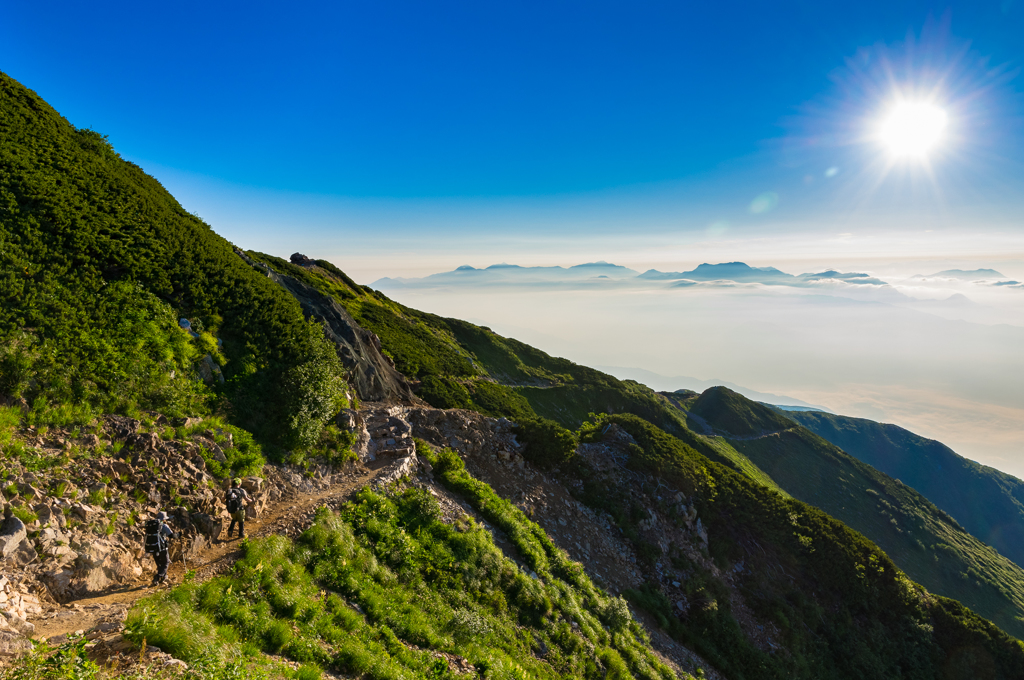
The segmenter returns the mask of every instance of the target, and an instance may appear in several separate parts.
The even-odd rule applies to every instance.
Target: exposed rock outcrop
[[[375,401],[417,403],[416,398],[408,381],[381,352],[380,340],[375,334],[361,327],[341,305],[314,288],[293,277],[279,273],[264,265],[259,265],[238,250],[238,255],[254,267],[266,272],[267,276],[286,289],[299,302],[306,317],[315,319],[324,323],[328,337],[335,343],[339,356],[345,366],[351,373],[351,381],[360,399],[364,401]],[[312,261],[299,254],[294,254],[293,261],[297,259],[302,266],[311,266]]]

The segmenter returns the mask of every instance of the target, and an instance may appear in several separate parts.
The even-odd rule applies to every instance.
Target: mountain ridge
[[[801,424],[857,458],[920,491],[946,512],[955,518],[973,534],[1019,564],[1024,563],[1024,481],[995,469],[964,458],[940,442],[922,437],[895,425],[833,414],[785,413],[786,417]]]
[[[544,352],[476,325],[411,309],[353,281],[329,262],[236,251],[95,134],[77,130],[22,85],[0,74],[0,221],[2,297],[0,441],[8,486],[1,491],[38,535],[21,537],[30,569],[42,568],[38,541],[66,514],[52,509],[68,488],[55,478],[37,515],[39,470],[94,464],[113,470],[75,515],[103,519],[71,526],[95,545],[112,531],[137,528],[138,517],[106,514],[122,478],[118,464],[148,477],[137,503],[182,504],[174,513],[196,524],[212,518],[193,497],[215,508],[221,485],[194,485],[146,451],[186,452],[220,481],[266,468],[306,487],[304,475],[345,475],[344,463],[366,465],[372,456],[400,456],[408,468],[379,490],[364,489],[355,503],[317,513],[315,526],[294,540],[281,535],[242,544],[231,572],[153,595],[129,615],[136,645],[156,641],[184,654],[197,637],[247,663],[283,657],[304,679],[324,670],[377,677],[450,675],[449,660],[473,657],[469,671],[495,677],[533,676],[557,678],[669,678],[652,645],[687,645],[729,680],[760,678],[973,677],[983,668],[994,678],[1020,678],[1024,645],[958,602],[925,591],[868,537],[818,508],[787,495],[750,460],[761,459],[762,430],[779,424],[757,404],[718,389],[697,409],[722,428],[747,427],[747,436],[706,436],[686,411],[688,395],[668,396]],[[566,532],[564,516],[542,527],[530,521],[526,498],[504,498],[466,469],[470,451],[505,478],[558,480],[571,496],[560,499],[629,541],[631,566],[642,583],[622,593],[660,634],[650,637],[622,598],[595,588],[583,565],[568,558],[548,534]],[[432,444],[413,440],[399,382],[380,408],[355,410],[347,391],[374,387],[349,383],[342,364],[346,326],[360,339],[349,351],[371,354],[374,370],[394,367],[436,418],[454,420]],[[807,430],[792,426],[810,460],[845,460]],[[131,447],[103,443],[99,420],[135,425]],[[63,443],[92,436],[86,456],[78,445],[50,448],[41,427],[59,429]],[[177,402],[160,402],[168,379],[193,391]],[[452,495],[445,508],[426,488],[428,473]],[[227,380],[201,380],[199,367],[220,364]],[[779,644],[772,648],[756,640],[757,625],[769,629]],[[67,567],[73,575],[95,565],[83,559]],[[135,375],[137,351],[151,371]],[[190,335],[176,323],[181,317],[200,330]],[[191,449],[177,441],[198,434]],[[472,507],[482,522],[455,508]]]

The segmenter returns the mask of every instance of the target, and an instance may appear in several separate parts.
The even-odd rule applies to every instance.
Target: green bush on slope
[[[308,439],[308,433],[291,428],[307,400],[282,401],[285,380],[322,379],[313,372],[294,373],[316,349],[297,302],[278,286],[247,265],[208,225],[185,211],[159,183],[136,166],[120,158],[100,134],[74,128],[41,99],[5,74],[0,73],[0,348],[8,349],[0,359],[0,380],[5,391],[62,402],[83,403],[104,411],[158,408],[167,412],[201,411],[208,392],[189,383],[190,358],[172,322],[179,315],[219,329],[228,384],[223,392],[230,400],[234,419],[268,440]]]
[[[173,415],[202,412],[211,393],[195,377],[192,367],[199,354],[189,336],[178,327],[177,317],[169,306],[133,282],[119,281],[106,286],[96,295],[89,309],[78,310],[81,326],[77,328],[56,327],[55,332],[17,330],[9,334],[5,345],[0,346],[0,392],[33,400],[43,397],[52,402],[85,403],[103,411],[116,412],[141,408],[157,410]]]

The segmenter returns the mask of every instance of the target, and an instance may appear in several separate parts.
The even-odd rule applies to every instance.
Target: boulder
[[[138,454],[150,454],[158,452],[160,448],[161,441],[159,437],[156,433],[146,432],[142,432],[131,435],[127,438],[125,447],[126,451]]]
[[[18,565],[24,567],[37,561],[38,557],[33,542],[27,538],[23,538],[15,550],[10,556],[16,561]]]
[[[115,415],[108,415],[106,418],[106,430],[111,433],[115,439],[121,440],[125,440],[138,432],[141,426],[141,422],[131,418]]]
[[[246,506],[246,519],[252,519],[261,516],[265,510],[267,504],[266,497],[262,497]]]
[[[85,569],[102,566],[115,547],[109,541],[102,539],[98,539],[82,545],[79,551],[78,566]]]
[[[52,508],[47,504],[42,503],[35,506],[33,509],[41,526],[45,526],[54,520]]]
[[[177,561],[183,558],[187,561],[195,560],[210,544],[210,540],[207,536],[199,534],[183,536],[172,544],[171,555],[172,561]]]
[[[343,409],[338,415],[336,419],[337,426],[348,432],[356,432],[363,424],[363,420],[357,411],[350,409]]]
[[[261,491],[263,483],[263,479],[259,477],[252,476],[242,479],[241,487],[251,495],[255,495]]]
[[[125,551],[121,550],[116,550],[111,553],[104,562],[104,567],[109,578],[118,583],[124,584],[128,583],[141,576],[143,572],[142,568],[132,555]]]
[[[9,610],[1,612],[7,620],[8,625],[13,629],[27,637],[33,635],[36,627],[24,618]]]
[[[0,657],[16,657],[31,652],[33,648],[32,643],[24,636],[11,630],[0,630]]]
[[[56,597],[60,599],[65,599],[71,595],[71,584],[74,573],[73,569],[65,567],[53,569],[41,575],[42,579],[51,593]]]
[[[226,381],[219,365],[215,362],[210,354],[206,354],[198,364],[199,375],[205,384],[212,384],[215,382],[222,384]]]
[[[227,459],[220,446],[211,438],[200,436],[194,436],[193,441],[203,447],[207,451],[219,462],[223,463],[227,461]]]
[[[206,513],[195,512],[190,514],[190,519],[193,524],[201,535],[212,541],[219,537],[223,529],[223,520],[219,518],[215,518]]]
[[[6,558],[16,551],[21,542],[26,538],[27,532],[25,525],[19,518],[13,516],[4,520],[0,527],[0,556]]]
[[[71,507],[72,513],[78,516],[83,521],[89,521],[96,513],[96,509],[91,505],[84,503],[74,503]]]
[[[87,568],[76,573],[70,584],[70,589],[73,594],[78,597],[101,594],[109,588],[113,583],[107,574],[104,568],[97,566],[98,567]]]

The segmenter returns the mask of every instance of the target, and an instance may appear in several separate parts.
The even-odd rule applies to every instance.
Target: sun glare
[[[879,133],[880,140],[894,158],[923,158],[941,142],[947,125],[947,116],[944,110],[930,103],[918,102],[903,102],[894,107],[882,123]]]

